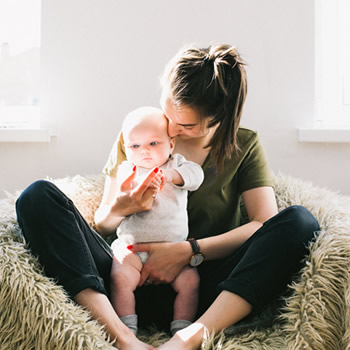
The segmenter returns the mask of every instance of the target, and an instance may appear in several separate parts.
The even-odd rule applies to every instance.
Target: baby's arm
[[[164,170],[167,171],[172,171],[171,176],[174,176],[172,183],[176,185],[181,186],[186,190],[193,191],[197,190],[202,183],[204,179],[204,174],[201,166],[196,163],[186,160],[183,156],[179,154],[175,154],[173,158],[173,168]]]
[[[184,180],[181,174],[175,169],[167,169],[163,171],[164,182],[169,182],[175,185],[179,186],[183,186],[184,184]]]

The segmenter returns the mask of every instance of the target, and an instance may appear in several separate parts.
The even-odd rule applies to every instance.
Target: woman
[[[188,205],[190,237],[197,239],[200,252],[188,242],[139,244],[132,247],[132,252],[147,251],[150,257],[142,269],[140,285],[148,285],[138,289],[137,304],[142,308],[136,311],[146,324],[150,319],[160,324],[171,316],[166,307],[174,304],[168,300],[174,296],[168,291],[168,299],[164,297],[164,291],[186,265],[193,261],[192,256],[204,257],[204,262],[197,266],[201,282],[197,321],[174,335],[161,349],[198,349],[207,331],[216,333],[240,320],[252,312],[257,312],[281,294],[300,267],[300,261],[306,253],[306,247],[319,227],[312,215],[304,207],[295,206],[278,213],[273,189],[264,153],[255,132],[239,127],[247,86],[244,64],[236,50],[229,45],[217,45],[204,49],[189,48],[180,51],[169,63],[162,78],[163,89],[161,104],[168,121],[169,136],[176,138],[175,152],[203,166],[205,178],[201,187],[190,195]],[[108,275],[112,261],[109,248],[85,224],[71,202],[52,185],[40,181],[28,188],[17,202],[18,219],[33,250],[38,255],[48,274],[55,276],[77,302],[89,309],[93,317],[105,324],[110,335],[116,338],[116,345],[121,349],[151,349],[152,347],[138,341],[117,317],[107,297]],[[135,189],[130,189],[134,173],[117,189],[115,177],[118,164],[125,159],[121,137],[115,145],[105,168],[106,178],[104,194],[95,218],[98,231],[103,235],[113,232],[126,215],[151,209],[156,191],[148,186],[157,174],[151,171],[144,183]],[[249,219],[248,224],[240,225],[240,195],[243,199]],[[85,260],[77,261],[78,250],[85,252]],[[43,232],[51,236],[42,241]],[[85,236],[83,244],[77,236]],[[159,304],[151,304],[154,299]]]

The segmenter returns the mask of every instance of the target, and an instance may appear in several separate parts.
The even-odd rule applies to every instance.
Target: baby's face
[[[141,124],[134,127],[125,135],[123,134],[125,142],[125,147],[127,159],[135,165],[138,166],[150,169],[160,166],[167,162],[174,146],[173,141],[168,137],[166,123],[152,123],[152,125],[148,124]]]

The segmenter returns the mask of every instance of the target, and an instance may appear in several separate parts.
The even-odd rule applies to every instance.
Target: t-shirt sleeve
[[[240,193],[254,188],[266,186],[272,187],[273,184],[269,167],[266,155],[262,145],[257,134],[255,132],[251,140],[250,140],[248,149],[246,150],[246,154],[239,168],[238,173],[238,177],[239,181],[238,184]]]
[[[120,132],[117,139],[114,143],[111,150],[107,161],[102,171],[105,174],[114,177],[118,176],[117,175],[118,168],[121,163],[126,160],[126,156],[125,152],[123,136],[121,132]]]

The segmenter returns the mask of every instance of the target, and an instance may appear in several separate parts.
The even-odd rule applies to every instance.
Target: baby
[[[142,107],[129,113],[123,123],[122,131],[127,160],[118,167],[117,182],[118,189],[121,184],[132,172],[136,170],[135,187],[143,181],[150,171],[158,172],[160,181],[155,181],[151,186],[158,189],[151,210],[133,214],[125,218],[117,229],[118,238],[112,244],[114,258],[111,273],[111,301],[117,313],[123,322],[137,334],[137,316],[135,312],[135,302],[134,291],[139,283],[143,264],[148,260],[148,252],[132,253],[126,247],[136,243],[152,242],[179,241],[185,240],[188,235],[187,200],[188,191],[195,191],[201,184],[204,177],[202,169],[198,164],[188,161],[180,154],[171,155],[176,141],[169,137],[167,131],[168,124],[166,118],[161,110],[153,107]],[[170,330],[173,335],[179,330],[188,326],[196,315],[198,300],[199,277],[196,269],[189,266],[184,268],[171,284],[177,294],[174,305],[174,318],[170,326]]]

